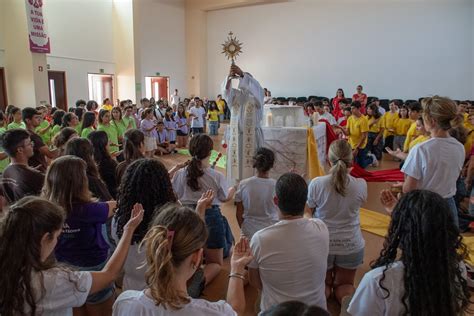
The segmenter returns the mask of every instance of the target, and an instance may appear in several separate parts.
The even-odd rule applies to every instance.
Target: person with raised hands
[[[245,267],[252,259],[248,240],[243,238],[236,244],[231,261],[231,270],[227,294],[227,301],[210,302],[203,299],[194,299],[189,296],[187,290],[187,283],[193,276],[201,264],[205,245],[208,235],[205,223],[199,213],[175,203],[170,203],[163,207],[150,225],[150,229],[144,238],[141,244],[146,253],[147,268],[146,275],[147,288],[142,291],[126,291],[121,294],[114,305],[113,316],[129,315],[146,316],[157,315],[236,315],[241,313],[245,310],[244,277]],[[212,192],[206,192],[208,198],[212,198]]]
[[[45,199],[30,196],[24,198],[12,205],[10,209],[2,219],[0,234],[0,285],[0,314],[4,316],[17,315],[49,315],[56,316],[72,315],[72,308],[82,306],[90,294],[96,293],[109,286],[111,282],[117,278],[127,255],[133,233],[142,220],[143,216],[143,210],[140,204],[134,205],[132,212],[120,241],[115,251],[101,271],[76,271],[56,263],[53,254],[58,238],[62,231],[66,216],[65,212],[62,207]],[[19,230],[24,233],[18,235]]]

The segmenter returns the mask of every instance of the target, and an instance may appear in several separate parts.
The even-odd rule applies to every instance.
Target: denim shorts
[[[206,248],[211,249],[223,249],[223,257],[225,258],[229,256],[234,240],[230,226],[226,218],[222,214],[219,205],[214,205],[205,211],[205,221],[208,233],[208,238],[206,244]],[[185,206],[191,209],[196,209],[196,205],[189,204]]]
[[[327,265],[327,270],[333,269],[334,267],[335,266],[346,269],[356,269],[361,265],[362,265],[364,257],[364,249],[361,249],[360,251],[353,253],[345,255],[330,255],[328,256]]]
[[[100,304],[106,301],[111,297],[113,296],[115,292],[115,288],[113,283],[111,283],[105,288],[93,294],[88,295],[86,302],[88,304]],[[78,267],[76,268],[80,271],[101,271],[104,267],[106,265],[107,261],[104,262],[96,266],[88,267]]]

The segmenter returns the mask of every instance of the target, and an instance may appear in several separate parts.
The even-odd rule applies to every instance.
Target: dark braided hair
[[[379,285],[388,298],[391,292],[384,285],[386,272],[395,261],[400,260],[404,266],[403,286],[404,290],[402,301],[405,308],[404,315],[462,315],[468,308],[470,295],[460,264],[468,255],[468,251],[455,224],[448,204],[440,195],[426,190],[415,190],[403,196],[397,204],[392,214],[392,220],[379,257],[371,264],[371,268],[385,267]],[[397,249],[401,249],[401,257],[397,260]]]
[[[132,208],[135,203],[142,203],[145,212],[143,220],[135,231],[132,240],[132,244],[140,242],[148,231],[148,227],[158,209],[165,204],[169,202],[177,202],[166,167],[161,162],[155,159],[139,159],[130,164],[127,168],[120,184],[117,196],[117,210],[115,217],[117,224],[117,236],[121,237],[123,233],[123,229],[130,217]]]
[[[208,135],[204,134],[198,134],[191,138],[189,146],[189,151],[192,157],[190,162],[187,167],[187,185],[195,192],[200,190],[199,179],[205,173],[202,169],[202,165],[201,161],[209,157],[213,148],[213,141]]]

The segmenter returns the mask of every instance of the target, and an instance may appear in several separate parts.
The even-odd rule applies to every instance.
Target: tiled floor
[[[383,242],[383,238],[366,232],[362,232],[366,243],[364,265],[357,271],[356,278],[356,284],[358,284],[363,275],[369,270],[369,263],[377,257],[382,247]],[[225,299],[227,286],[227,276],[229,272],[229,261],[226,259],[222,272],[204,291],[203,297],[213,301],[221,299]],[[388,183],[368,183],[368,199],[364,207],[373,211],[384,212],[379,200],[379,193],[383,188],[387,188],[391,185]],[[235,215],[235,207],[231,201],[222,206],[222,211],[228,220],[236,239],[240,234],[240,232]],[[258,308],[256,303],[257,293],[255,289],[248,285],[246,288],[246,294],[247,302],[245,315],[256,315]],[[170,168],[176,164],[184,161],[188,158],[174,153],[173,155],[163,156],[159,158],[166,166]],[[388,157],[385,156],[379,167],[368,170],[389,169],[395,168],[399,165]],[[340,310],[340,306],[335,300],[331,299],[328,304],[328,308],[332,315],[339,315]],[[215,146],[214,149],[222,151],[221,145],[221,136],[223,132],[221,128],[219,136],[213,137]]]

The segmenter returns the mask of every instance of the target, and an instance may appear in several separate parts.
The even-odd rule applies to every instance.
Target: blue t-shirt
[[[64,262],[79,267],[91,267],[99,265],[107,260],[109,246],[105,240],[103,234],[103,227],[108,218],[108,204],[104,202],[93,202],[84,204],[74,204],[72,209],[63,226],[63,230],[58,241],[55,252],[56,258],[59,262]]]

